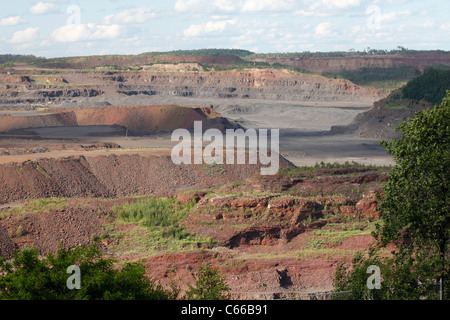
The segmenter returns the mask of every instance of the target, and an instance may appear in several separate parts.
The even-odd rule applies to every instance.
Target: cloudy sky
[[[0,14],[0,53],[27,54],[50,57],[114,54],[136,54],[152,51],[165,51],[181,49],[220,48],[237,48],[260,52],[278,52],[360,50],[367,48],[394,49],[400,46],[412,49],[435,49],[450,50],[450,21],[448,17],[450,10],[450,1],[446,0],[247,0],[172,0],[168,1],[108,0],[16,0],[3,2]]]

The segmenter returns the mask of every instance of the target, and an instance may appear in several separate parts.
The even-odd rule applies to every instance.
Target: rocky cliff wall
[[[268,100],[301,101],[323,101],[327,102],[336,101],[373,102],[380,98],[381,94],[376,89],[363,88],[345,80],[329,79],[317,75],[299,74],[281,70],[250,70],[241,72],[197,72],[188,74],[184,73],[139,73],[125,78],[118,91],[123,94],[132,95],[137,94],[178,96],[204,98],[240,98]]]
[[[41,104],[41,105],[67,103],[88,105],[92,100],[92,106],[101,100],[105,101],[120,97],[125,98],[130,102],[126,105],[134,105],[133,98],[138,95],[146,96],[183,97],[203,98],[207,103],[207,99],[217,98],[240,99],[276,100],[306,102],[321,102],[348,101],[370,103],[379,100],[382,96],[378,90],[360,87],[346,80],[330,79],[316,75],[294,73],[284,70],[254,70],[219,72],[105,72],[93,71],[88,73],[72,72],[63,73],[62,77],[66,82],[62,85],[55,84],[42,86],[32,82],[28,82],[21,84],[1,84],[4,79],[0,78],[0,104],[6,105]]]
[[[279,64],[292,66],[313,72],[327,72],[336,73],[344,70],[351,71],[355,71],[364,68],[389,68],[403,66],[413,66],[422,72],[425,67],[437,64],[446,65],[450,65],[450,54],[428,53],[427,54],[405,55],[388,55],[370,56],[348,57],[320,57],[314,58],[310,57],[304,58],[262,58],[254,59],[251,61],[266,62],[270,64],[278,63]]]

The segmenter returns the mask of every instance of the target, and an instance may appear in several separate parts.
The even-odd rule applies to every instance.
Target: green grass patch
[[[183,220],[188,216],[195,205],[195,201],[191,201],[185,204],[181,204],[174,198],[151,198],[147,199],[142,199],[117,207],[113,207],[113,212],[117,215],[119,223],[130,224],[138,224],[131,232],[131,238],[125,239],[125,243],[133,243],[132,246],[136,246],[136,251],[149,253],[162,252],[172,252],[191,249],[203,243],[212,243],[212,239],[208,237],[198,237],[186,231],[182,225]],[[126,251],[126,244],[124,248]]]
[[[325,247],[329,244],[341,244],[343,240],[358,236],[365,235],[370,235],[375,229],[375,222],[348,222],[350,223],[330,224],[324,228],[313,232],[314,237],[311,239],[310,246],[312,248],[318,248]]]
[[[297,257],[300,261],[302,258],[311,259],[317,258],[324,259],[336,259],[336,256],[345,256],[350,257],[354,255],[356,251],[355,250],[347,249],[325,248],[306,248],[308,249],[304,249],[296,251],[297,255]]]
[[[178,225],[178,223],[186,217],[194,206],[195,202],[191,201],[186,204],[179,204],[175,198],[151,198],[147,199],[141,199],[118,207],[114,207],[113,210],[116,213],[120,220],[126,223],[138,223],[146,227],[173,227]]]
[[[162,228],[150,228],[138,225],[126,233],[120,241],[118,246],[119,254],[125,254],[152,255],[164,253],[170,253],[186,251],[197,249],[199,244],[206,243],[213,243],[210,238],[197,237],[192,235],[178,239],[168,235]]]
[[[11,208],[6,211],[3,211],[0,216],[4,217],[7,216],[17,216],[21,215],[24,216],[28,213],[49,213],[56,209],[64,209],[68,207],[68,198],[63,198],[51,197],[53,198],[36,199],[32,199],[28,200],[26,204],[17,207]]]

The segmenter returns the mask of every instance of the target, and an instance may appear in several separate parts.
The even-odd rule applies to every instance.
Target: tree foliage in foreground
[[[384,196],[382,206],[384,227],[379,228],[379,234],[383,245],[395,241],[398,247],[412,248],[426,246],[435,251],[443,258],[447,251],[450,231],[450,90],[442,104],[433,108],[417,112],[414,119],[410,119],[400,124],[399,129],[403,135],[400,139],[382,143],[389,153],[393,155],[396,164],[389,176],[388,182],[384,187]]]
[[[335,287],[337,291],[352,290],[351,299],[364,299],[368,297],[382,299],[402,299],[437,298],[438,289],[435,284],[442,278],[444,289],[444,298],[449,299],[448,286],[450,272],[449,268],[450,204],[450,90],[441,104],[433,108],[417,112],[414,119],[409,119],[398,126],[402,134],[402,138],[388,142],[382,141],[388,152],[393,155],[396,164],[388,177],[388,181],[384,188],[381,207],[382,217],[374,234],[377,246],[370,250],[367,258],[360,253],[354,258],[349,269],[343,263],[338,266],[335,276]],[[381,268],[382,288],[371,292],[367,289],[366,282],[369,276],[366,272],[368,265],[377,265]],[[377,248],[383,248],[392,243],[395,247],[392,257],[382,256]]]
[[[0,300],[173,300],[177,299],[218,300],[225,298],[225,294],[229,289],[225,282],[225,278],[209,265],[204,264],[199,270],[199,274],[195,278],[196,282],[193,286],[189,284],[190,289],[184,297],[179,297],[181,287],[173,280],[168,289],[145,275],[145,266],[140,262],[126,263],[122,268],[117,268],[116,261],[110,258],[104,258],[101,251],[94,245],[65,249],[61,248],[55,255],[51,254],[41,258],[37,249],[26,249],[16,252],[13,261],[0,260]],[[80,288],[70,290],[66,283],[72,274],[67,273],[67,268],[74,265],[79,266],[81,273]]]
[[[171,297],[170,293],[144,275],[145,269],[141,263],[128,263],[121,269],[114,268],[115,260],[108,258],[103,258],[100,250],[94,246],[89,248],[85,246],[68,249],[59,249],[56,255],[50,254],[45,257],[41,258],[37,249],[26,249],[16,252],[13,261],[9,262],[4,259],[0,262],[0,273],[5,273],[0,279],[0,299],[9,300],[143,300],[149,299],[156,300],[167,299]],[[80,267],[82,284],[80,289],[69,290],[67,286],[67,279],[72,275],[67,273],[67,268],[73,265]]]

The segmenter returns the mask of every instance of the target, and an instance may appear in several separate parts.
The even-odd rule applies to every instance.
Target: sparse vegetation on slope
[[[199,237],[186,231],[183,226],[182,223],[190,213],[196,202],[190,201],[181,205],[175,198],[150,198],[146,199],[142,199],[119,206],[114,207],[112,211],[117,215],[119,223],[133,224],[137,224],[143,227],[133,228],[131,243],[138,244],[138,251],[146,251],[151,254],[161,251],[182,251],[183,249],[191,249],[198,244],[205,243],[211,243],[211,239],[206,237]]]
[[[138,223],[146,227],[151,228],[161,227],[163,230],[163,236],[171,236],[178,240],[189,237],[189,234],[182,229],[180,223],[189,213],[195,203],[191,201],[185,204],[179,204],[175,198],[149,198],[135,201],[113,209],[121,221],[128,223]]]

